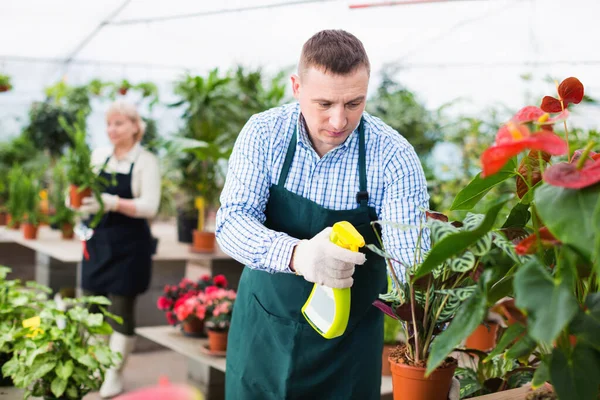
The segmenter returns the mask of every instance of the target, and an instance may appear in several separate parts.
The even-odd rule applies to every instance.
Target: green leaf
[[[67,380],[65,380],[57,376],[52,382],[51,385],[51,390],[52,392],[56,398],[60,398],[63,394],[65,391],[67,384]]]
[[[95,351],[94,353],[98,362],[103,365],[107,366],[111,365],[111,354],[110,350],[106,347],[98,347]]]
[[[464,301],[471,297],[472,294],[477,291],[477,285],[467,287],[450,289],[445,289],[435,290],[435,293],[443,294],[447,294],[454,297],[458,298],[460,301]]]
[[[529,222],[529,218],[531,218],[531,214],[529,211],[529,204],[517,203],[510,211],[502,228],[523,228]]]
[[[78,390],[75,386],[71,385],[67,388],[66,392],[68,396],[69,397],[73,399],[79,398],[80,397],[78,391]]]
[[[11,302],[13,306],[17,307],[27,305],[29,302],[29,297],[25,295],[20,295],[17,297],[13,298]]]
[[[80,300],[88,304],[103,305],[107,306],[111,305],[111,300],[104,296],[87,296],[89,297],[84,297]]]
[[[514,283],[516,306],[527,311],[528,317],[529,334],[535,339],[546,344],[551,344],[577,313],[578,307],[576,300],[569,284],[564,281],[554,280],[544,266],[540,264],[538,260],[534,259],[519,269],[516,273]]]
[[[64,363],[60,362],[59,363],[56,368],[56,375],[66,381],[69,379],[73,372],[74,368],[74,364],[72,360],[68,360],[68,361]]]
[[[113,329],[109,323],[105,321],[103,321],[103,323],[98,327],[90,327],[88,331],[92,334],[95,335],[108,335],[112,333]]]
[[[95,314],[89,314],[87,317],[85,322],[88,327],[98,327],[102,325],[104,319],[102,314],[98,313],[93,313]]]
[[[471,334],[483,320],[486,314],[487,306],[485,288],[487,283],[486,279],[490,275],[485,273],[482,275],[477,289],[468,300],[461,305],[448,328],[433,340],[431,347],[427,365],[426,376],[435,370],[457,346]]]
[[[13,355],[13,358],[12,358],[2,366],[2,374],[5,376],[12,376],[16,375],[19,369],[19,362],[17,357]]]
[[[69,317],[74,321],[80,322],[84,322],[89,314],[89,312],[87,309],[80,307],[71,308],[68,312]]]
[[[566,354],[559,347],[553,350],[550,366],[550,370],[551,382],[557,394],[560,399],[596,400],[598,395],[598,387],[600,384],[600,354],[592,348],[578,343],[571,354]]]
[[[571,245],[587,259],[592,261],[593,245],[596,241],[596,234],[600,226],[600,213],[595,213],[597,205],[600,200],[600,185],[596,185],[580,190],[576,190],[553,186],[546,184],[537,189],[535,196],[536,208],[540,217],[553,235],[563,243]]]
[[[386,259],[393,259],[393,256],[381,249],[377,246],[373,244],[367,244],[366,247],[374,253]]]
[[[600,331],[600,293],[590,293],[585,300],[586,310],[580,309],[578,313],[569,326],[570,333],[576,335],[578,339],[583,341],[594,347],[600,351],[600,335],[598,334]]]
[[[57,363],[55,359],[51,361],[44,361],[40,362],[36,361],[31,368],[32,373],[30,375],[31,380],[34,381],[39,379],[55,368]]]
[[[89,354],[85,354],[76,359],[78,362],[90,368],[94,369],[98,367],[98,364],[94,358]]]
[[[464,254],[451,260],[450,265],[450,269],[454,272],[462,273],[466,272],[470,270],[474,267],[476,259],[474,254],[467,250]]]
[[[532,382],[532,386],[535,388],[541,387],[542,385],[550,380],[550,368],[547,360],[542,360],[535,372]]]
[[[102,312],[106,318],[110,318],[120,325],[124,324],[123,323],[123,318],[107,311],[106,308],[101,306],[100,308]],[[111,332],[107,332],[110,333],[112,333],[112,329]]]
[[[515,170],[517,167],[516,159],[512,158],[498,173],[486,178],[481,178],[481,172],[464,188],[456,196],[449,210],[470,210],[494,187],[507,179],[515,176]]]
[[[514,275],[511,274],[503,277],[496,282],[494,284],[489,290],[488,295],[488,303],[494,304],[504,297],[508,296],[513,293],[513,289]]]
[[[521,335],[526,331],[526,327],[518,323],[515,323],[508,327],[501,337],[493,351],[488,355],[483,363],[491,361],[495,357],[499,355],[511,344]]]
[[[537,345],[536,341],[527,334],[521,337],[504,355],[505,358],[509,360],[522,359],[528,358],[531,353],[536,349]]]
[[[508,200],[509,199],[505,198],[500,200],[489,209],[481,223],[474,230],[463,231],[449,235],[433,246],[424,261],[418,269],[413,277],[413,281],[432,272],[435,268],[449,258],[461,253],[475,243],[492,229],[498,214]]]

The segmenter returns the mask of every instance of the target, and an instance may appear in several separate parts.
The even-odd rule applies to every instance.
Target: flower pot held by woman
[[[77,186],[70,184],[70,205],[72,208],[77,209],[82,206],[82,199],[86,197],[90,197],[92,194],[91,188],[86,188],[82,190]]]
[[[415,366],[409,365],[406,356],[406,347],[403,345],[396,347],[389,358],[391,367],[393,388],[393,396],[394,400],[446,400],[452,384],[452,379],[458,362],[453,358],[449,358],[436,369],[426,378],[425,373],[426,369],[424,361],[422,366]]]

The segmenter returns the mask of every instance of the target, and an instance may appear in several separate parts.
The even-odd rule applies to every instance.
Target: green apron
[[[383,313],[371,304],[387,289],[385,264],[382,258],[365,248],[367,262],[356,267],[351,294],[351,310],[348,326],[343,336],[333,339],[325,339],[310,327],[301,312],[314,284],[295,274],[281,273],[274,274],[245,267],[240,280],[228,341],[226,372],[226,400],[338,399],[343,400],[380,400],[381,368],[381,357],[383,346]],[[365,155],[364,119],[359,125],[359,164],[360,190],[357,196],[358,207],[351,210],[330,210],[283,188],[296,150],[297,132],[292,135],[278,184],[270,187],[270,196],[266,209],[266,227],[300,239],[308,239],[338,221],[346,220],[353,224],[364,237],[367,243],[377,243],[370,221],[378,220],[375,209],[368,206]]]

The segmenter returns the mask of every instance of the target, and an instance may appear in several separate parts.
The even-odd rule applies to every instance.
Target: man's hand
[[[100,210],[100,204],[95,197],[86,197],[82,199],[82,205],[79,209],[80,212],[88,214],[97,214]],[[105,211],[116,211],[118,206],[119,196],[106,193],[102,193],[101,196]]]
[[[343,248],[329,241],[332,227],[326,228],[310,240],[303,240],[298,243],[294,250],[291,267],[295,270],[297,274],[301,275],[308,281],[316,283],[332,288],[347,288],[352,286],[353,282],[352,276],[355,269],[355,265],[361,265],[366,261],[365,254],[358,252],[354,252]]]

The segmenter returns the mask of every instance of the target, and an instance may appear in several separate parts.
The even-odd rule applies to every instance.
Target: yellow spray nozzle
[[[330,241],[335,244],[341,247],[357,252],[359,248],[363,247],[365,245],[365,241],[363,237],[356,229],[352,224],[346,221],[341,221],[334,224],[330,236]]]

